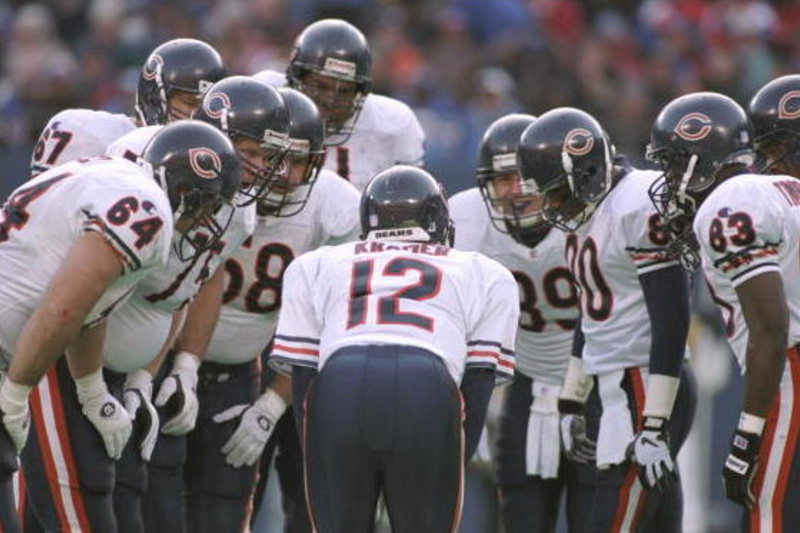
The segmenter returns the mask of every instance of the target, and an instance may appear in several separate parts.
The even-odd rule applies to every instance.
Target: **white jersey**
[[[450,199],[450,214],[456,225],[456,249],[481,252],[509,269],[517,282],[519,291],[520,319],[516,340],[516,370],[531,378],[555,385],[562,383],[571,352],[573,332],[579,314],[577,293],[565,257],[565,233],[554,229],[533,249],[517,243],[510,235],[500,232],[493,224],[478,187],[457,194]]]
[[[581,320],[585,341],[583,359],[586,372],[593,375],[633,367],[649,365],[651,344],[651,325],[639,276],[678,264],[677,260],[666,252],[667,238],[660,230],[659,219],[648,193],[651,184],[661,175],[657,172],[633,169],[625,175],[599,204],[589,220],[574,233],[567,236],[567,259],[581,288]]]
[[[40,135],[34,148],[31,161],[31,175],[35,175],[55,166],[79,159],[104,155],[108,144],[136,128],[134,120],[126,115],[88,109],[69,109],[60,112],[52,117]]]
[[[281,303],[281,290],[284,271],[292,260],[304,253],[324,245],[336,244],[357,239],[359,232],[359,194],[352,186],[330,171],[322,170],[303,210],[290,218],[258,217],[255,233],[226,263],[226,289],[222,311],[204,360],[226,364],[237,364],[255,359],[266,346],[275,330]]]
[[[735,291],[736,287],[754,277],[767,272],[781,273],[790,317],[789,347],[800,342],[800,251],[798,241],[800,234],[800,181],[788,176],[744,174],[730,178],[718,186],[702,203],[694,219],[694,229],[700,244],[703,269],[714,300],[721,309],[727,336],[743,372],[745,368],[748,333],[742,310]]]
[[[151,125],[138,128],[120,137],[113,142],[109,143],[106,149],[106,155],[122,157],[133,160],[142,155],[144,149],[152,138],[163,126],[159,125]]]
[[[379,172],[396,164],[422,166],[424,157],[424,132],[414,112],[404,103],[396,99],[376,94],[369,94],[366,98],[351,135],[344,144],[327,148],[324,166],[351,182],[359,191],[363,191],[370,179]],[[275,87],[286,85],[286,75],[270,70],[264,70],[253,76]]]
[[[114,158],[101,157],[71,162],[42,173],[14,191],[5,204],[0,222],[0,345],[7,353],[12,353],[19,334],[31,314],[40,303],[48,286],[75,242],[86,231],[98,231],[115,250],[123,265],[123,272],[108,288],[86,319],[87,324],[102,318],[129,295],[136,284],[152,272],[162,268],[167,259],[172,239],[173,218],[169,203],[165,194],[156,183],[142,168],[129,161]]]
[[[141,282],[133,296],[109,321],[106,337],[105,366],[119,372],[126,372],[144,367],[157,355],[167,338],[174,312],[187,304],[194,298],[201,287],[253,232],[256,224],[255,204],[243,208],[223,207],[217,218],[222,226],[230,219],[230,224],[221,239],[214,248],[188,262],[182,261],[173,248],[170,254],[166,267],[153,273]],[[108,154],[134,159],[141,155],[147,144],[163,126],[158,125],[139,128],[120,138],[108,147]],[[181,236],[175,235],[176,247]]]
[[[413,346],[428,350],[442,359],[456,383],[460,383],[466,368],[479,367],[493,369],[499,378],[513,377],[513,349],[519,315],[516,283],[508,270],[498,263],[476,252],[465,252],[437,245],[393,241],[371,240],[320,248],[297,259],[288,268],[284,278],[283,303],[270,359],[276,370],[287,371],[288,364],[322,369],[333,352],[346,346],[391,344]]]

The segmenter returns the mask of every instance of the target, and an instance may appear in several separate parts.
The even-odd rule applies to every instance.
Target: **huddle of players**
[[[4,449],[3,466],[10,473],[25,439],[28,396],[34,428],[22,458],[32,517],[51,528],[183,530],[187,516],[192,530],[234,531],[245,521],[258,458],[291,399],[286,382],[276,381],[261,394],[257,361],[275,329],[283,271],[298,254],[357,237],[358,192],[323,165],[363,188],[374,173],[397,162],[421,163],[423,134],[409,110],[397,102],[369,94],[369,51],[361,33],[341,21],[320,21],[301,33],[287,75],[291,89],[275,89],[250,77],[226,77],[219,55],[202,42],[180,39],[158,47],[144,65],[137,95],[137,125],[127,118],[84,109],[62,112],[49,122],[33,154],[34,179],[16,191],[5,205],[1,236],[10,241],[58,193],[81,198],[66,222],[49,221],[64,231],[53,243],[71,243],[81,231],[112,245],[102,283],[80,270],[94,253],[74,258],[75,273],[88,280],[84,316],[43,316],[32,297],[26,313],[4,307],[0,343],[11,364],[0,391],[4,428],[17,449]],[[727,496],[746,506],[743,528],[777,530],[799,523],[798,511],[782,504],[792,491],[797,427],[794,386],[800,374],[796,345],[798,301],[791,281],[798,266],[796,172],[795,122],[800,116],[800,77],[784,77],[765,86],[750,103],[753,131],[744,111],[734,101],[715,93],[691,93],[666,105],[654,124],[648,154],[665,172],[635,170],[615,149],[600,123],[575,108],[554,109],[538,117],[510,114],[491,125],[481,142],[478,187],[452,197],[448,211],[457,227],[455,248],[482,252],[510,269],[518,286],[520,315],[514,380],[506,395],[498,442],[497,474],[506,531],[552,531],[561,494],[566,486],[570,530],[679,530],[682,502],[674,459],[688,432],[694,409],[694,384],[683,365],[689,318],[686,267],[702,266],[745,376],[745,405],[723,471]],[[163,191],[107,187],[125,173],[152,173]],[[95,176],[110,193],[68,191],[71,175]],[[15,280],[38,277],[33,259],[22,245]],[[144,162],[139,166],[116,159],[83,160],[44,170],[63,161],[108,153]],[[1,516],[11,531],[15,526],[7,478]],[[336,29],[346,52],[361,51],[361,58],[334,56],[330,40]],[[100,354],[105,371],[88,367],[70,352]],[[52,283],[45,298],[78,297],[57,283]],[[232,142],[193,121],[180,121],[190,115],[225,132]],[[50,343],[47,362],[25,355],[44,352],[36,343]],[[67,352],[36,388],[50,361]],[[78,345],[57,344],[80,330]],[[234,180],[236,159],[243,169],[241,183]],[[755,164],[775,177],[750,174]],[[59,324],[60,338],[46,329]],[[182,513],[185,487],[189,512]]]

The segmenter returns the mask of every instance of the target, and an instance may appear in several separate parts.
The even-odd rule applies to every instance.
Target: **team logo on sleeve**
[[[674,129],[674,132],[680,137],[688,141],[698,141],[708,136],[712,129],[713,121],[705,114],[697,112],[693,112],[682,117]]]
[[[208,95],[203,102],[203,108],[206,114],[213,119],[225,122],[232,106],[228,95],[223,92],[215,92]]]
[[[151,81],[156,79],[160,74],[163,68],[164,62],[160,55],[156,54],[152,54],[143,67],[142,72],[142,77],[147,80]]]
[[[594,145],[594,136],[589,130],[582,128],[576,128],[569,131],[565,136],[563,150],[569,154],[575,156],[582,156],[588,154],[592,149]]]
[[[781,98],[778,105],[778,118],[781,119],[791,120],[800,118],[800,90],[793,90],[795,91],[790,91],[784,94]]]
[[[192,170],[200,177],[206,179],[214,179],[218,177],[222,169],[222,163],[218,154],[209,148],[205,147],[189,148],[189,160]]]

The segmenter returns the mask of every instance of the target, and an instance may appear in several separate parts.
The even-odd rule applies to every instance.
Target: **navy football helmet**
[[[290,116],[282,97],[274,88],[249,76],[231,76],[216,83],[209,89],[192,117],[213,125],[228,135],[234,143],[243,138],[255,141],[265,155],[256,159],[260,164],[253,163],[239,150],[241,165],[247,174],[240,190],[241,201],[238,206],[246,206],[268,195],[275,180],[284,180],[288,169],[286,158],[289,148]]]
[[[427,172],[417,167],[402,165],[396,165],[376,174],[368,184],[362,195],[360,211],[362,239],[383,238],[452,245],[454,237],[454,227],[449,215],[447,199],[443,187]]]
[[[160,45],[149,55],[141,69],[136,94],[135,112],[142,125],[164,125],[170,120],[190,118],[169,106],[169,98],[176,91],[182,91],[193,94],[199,98],[216,82],[227,75],[221,56],[212,46],[200,40],[182,38],[172,40]]]
[[[523,114],[509,114],[493,122],[485,132],[479,146],[476,174],[478,186],[493,224],[501,232],[510,234],[515,240],[528,247],[532,247],[539,243],[548,233],[552,227],[543,220],[542,205],[544,197],[537,189],[531,187],[536,184],[529,180],[523,182],[520,177],[517,159],[517,150],[522,132],[537,119],[533,115]]]
[[[596,119],[582,110],[564,107],[551,110],[542,115],[525,129],[519,141],[518,156],[522,180],[532,190],[538,190],[545,194],[543,215],[550,224],[564,231],[573,231],[587,221],[596,207],[612,187],[614,149],[605,131]]]
[[[159,130],[144,149],[140,162],[152,170],[154,177],[167,195],[174,214],[176,239],[175,250],[183,261],[189,261],[216,244],[227,228],[233,210],[232,205],[240,180],[240,168],[234,147],[228,138],[215,128],[202,122],[185,120],[172,123]],[[227,214],[220,216],[220,211],[225,207]]]
[[[287,77],[290,87],[300,90],[316,103],[325,121],[327,145],[340,145],[349,139],[367,96],[372,89],[371,66],[371,51],[365,36],[352,24],[340,19],[324,19],[309,25],[296,39],[287,70]]]

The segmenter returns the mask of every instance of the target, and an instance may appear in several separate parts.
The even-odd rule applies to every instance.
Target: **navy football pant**
[[[595,467],[571,462],[562,454],[557,478],[547,479],[526,474],[526,453],[527,431],[530,409],[533,402],[532,389],[532,379],[520,373],[516,373],[513,381],[507,389],[502,410],[497,447],[497,478],[500,491],[501,514],[506,533],[543,533],[555,531],[562,494],[566,492],[567,518],[569,530],[573,532],[582,532],[592,504]],[[597,419],[597,413],[586,413],[587,418]]]
[[[440,358],[425,350],[410,347],[385,345],[348,347],[335,352],[307,391],[303,436],[307,494],[312,524],[319,533],[363,533],[372,532],[378,495],[383,492],[393,533],[444,533],[455,530],[459,521],[463,483],[463,457],[462,404],[459,390]]]
[[[597,471],[595,495],[587,531],[594,533],[613,533],[627,531],[634,531],[650,533],[669,533],[681,531],[683,498],[679,479],[667,492],[645,489],[637,477],[638,466],[627,461],[621,464]],[[675,459],[690,430],[696,406],[696,385],[688,364],[683,370],[677,395],[668,427],[671,455]],[[635,432],[641,427],[645,396],[645,384],[639,368],[627,368],[620,387],[627,393],[629,409]],[[594,395],[589,398],[589,409],[597,409],[600,396]],[[598,429],[597,424],[589,424],[589,437],[596,440]]]
[[[112,495],[116,479],[114,462],[108,457],[101,436],[81,411],[73,381],[65,358],[61,357],[50,369],[31,395],[31,429],[28,442],[22,454],[28,493],[28,503],[44,532],[77,531],[111,533],[118,531]],[[120,399],[125,376],[104,371],[105,377],[110,392]]]
[[[185,471],[187,495],[187,517],[188,531],[199,533],[235,532],[244,530],[249,514],[251,499],[256,481],[256,465],[237,468],[227,465],[221,449],[239,425],[240,418],[217,424],[212,420],[213,416],[236,405],[251,404],[257,399],[260,379],[257,361],[253,360],[244,364],[224,365],[213,363],[203,363],[199,369],[198,394],[200,408],[196,427],[187,437],[187,461]]]

